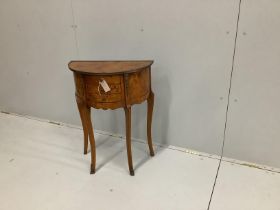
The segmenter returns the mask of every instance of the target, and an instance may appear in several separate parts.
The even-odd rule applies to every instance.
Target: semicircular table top
[[[134,61],[70,61],[68,65],[69,69],[75,72],[87,74],[97,74],[102,75],[111,74],[115,74],[132,73],[146,68],[152,65],[154,61],[150,60],[142,60],[136,61],[138,60]]]

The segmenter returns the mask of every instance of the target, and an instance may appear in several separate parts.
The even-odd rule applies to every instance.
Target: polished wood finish
[[[71,61],[68,65],[69,69],[73,71],[76,90],[76,99],[82,123],[84,135],[84,154],[87,154],[88,145],[88,141],[90,142],[91,152],[91,173],[95,173],[96,163],[95,140],[91,119],[90,108],[92,107],[98,109],[111,109],[124,108],[126,123],[126,140],[128,163],[130,175],[134,175],[131,146],[131,107],[132,105],[141,103],[147,99],[147,140],[151,157],[154,156],[154,152],[152,142],[152,137],[151,130],[154,99],[154,94],[151,87],[151,66],[154,61]],[[106,92],[100,87],[100,82],[105,80],[110,88],[110,91]]]
[[[153,61],[148,60],[146,61],[71,61],[68,65],[69,69],[73,71],[82,73],[83,74],[87,74],[104,75],[109,74],[107,75],[118,74],[129,73],[136,72],[147,67],[152,65]]]

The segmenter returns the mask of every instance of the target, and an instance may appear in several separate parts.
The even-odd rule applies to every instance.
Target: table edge
[[[154,63],[154,60],[71,60],[68,64],[68,66],[69,70],[74,71],[72,72],[88,75],[117,75],[134,73],[138,71],[140,71],[149,67]],[[70,68],[70,64],[73,62],[150,62],[150,64],[144,67],[133,69],[132,69],[128,71],[123,72],[105,73],[96,73],[80,71],[75,69]]]

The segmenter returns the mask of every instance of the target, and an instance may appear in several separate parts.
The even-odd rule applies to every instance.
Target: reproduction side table
[[[90,174],[95,173],[96,161],[96,154],[94,134],[90,114],[91,107],[98,109],[111,109],[124,108],[126,123],[126,142],[128,163],[130,175],[134,176],[131,147],[131,107],[132,105],[141,103],[147,99],[147,138],[150,154],[152,156],[154,156],[151,133],[152,116],[154,100],[154,94],[151,88],[151,66],[154,61],[71,61],[68,65],[69,69],[73,71],[76,89],[76,99],[82,123],[84,134],[84,154],[87,154],[88,140],[88,136],[91,148],[91,167]]]

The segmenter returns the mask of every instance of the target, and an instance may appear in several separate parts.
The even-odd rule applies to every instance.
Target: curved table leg
[[[85,105],[84,104],[83,109],[85,117],[85,121],[88,132],[89,138],[91,149],[91,166],[90,173],[93,174],[95,173],[96,161],[96,155],[95,142],[93,128],[91,120],[90,109],[90,107],[88,107]]]
[[[126,126],[126,142],[127,152],[128,164],[131,177],[132,176],[134,176],[134,172],[132,159],[131,144],[131,107],[125,107],[124,110],[125,110]]]
[[[150,152],[150,155],[153,156],[154,156],[154,152],[153,148],[152,139],[151,129],[152,121],[153,108],[154,104],[154,94],[151,90],[148,100],[147,98],[147,139]]]
[[[84,131],[84,154],[87,154],[88,150],[89,135],[89,133],[88,129],[86,130],[87,132],[85,133]],[[87,115],[91,116],[91,109],[90,107],[86,107],[86,109]],[[85,121],[85,126],[87,129],[87,127],[86,118]]]
[[[79,111],[82,124],[84,136],[84,154],[87,154],[88,144],[88,130],[86,120],[86,115],[87,113],[85,112],[88,112],[88,108],[83,105],[83,103],[77,100],[78,109]]]

